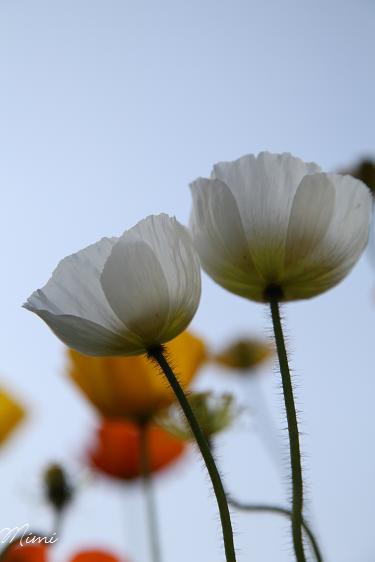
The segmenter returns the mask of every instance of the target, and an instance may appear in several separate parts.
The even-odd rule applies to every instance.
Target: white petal
[[[134,332],[146,341],[156,340],[163,329],[169,315],[169,297],[167,281],[159,263],[150,247],[145,242],[136,240],[129,240],[125,234],[114,247],[105,265],[101,278],[102,287],[109,303],[119,318]]]
[[[350,264],[356,262],[367,243],[372,211],[372,199],[370,191],[364,183],[347,175],[343,176],[335,174],[327,174],[334,185],[336,190],[336,202],[334,212],[329,229],[326,236],[325,244],[329,245],[331,251],[334,255],[337,262],[349,260]],[[347,267],[344,263],[342,267]]]
[[[356,263],[367,243],[372,209],[372,199],[369,189],[361,182],[349,176],[343,176],[332,174],[319,174],[320,189],[324,188],[331,193],[335,192],[335,202],[328,228],[324,228],[324,236],[317,241],[314,250],[310,252],[302,262],[303,267],[296,270],[291,269],[286,290],[286,298],[290,300],[300,298],[307,298],[322,293],[335,285],[345,277]]]
[[[214,166],[213,176],[225,182],[235,196],[254,263],[261,274],[270,283],[276,282],[282,273],[284,259],[285,243],[291,208],[294,196],[298,186],[305,175],[320,171],[319,167],[313,163],[305,163],[289,154],[280,155],[263,152],[258,157],[247,155],[233,162],[223,162]]]
[[[117,318],[106,299],[100,283],[100,276],[105,263],[117,239],[113,238],[104,238],[95,244],[89,246],[79,252],[65,258],[61,261],[53,273],[51,278],[43,289],[34,292],[28,300],[25,307],[34,312],[46,311],[56,316],[63,315],[74,316],[82,318],[100,325],[108,330],[121,334],[125,328],[121,321]]]
[[[136,342],[132,339],[127,338],[126,335],[120,336],[116,333],[110,331],[96,323],[85,319],[70,315],[56,315],[46,310],[33,311],[44,320],[52,330],[58,338],[62,340],[66,345],[84,354],[96,356],[122,355],[143,353],[144,349],[140,341]]]
[[[161,266],[168,284],[170,307],[170,317],[165,328],[168,333],[163,332],[163,339],[168,340],[172,331],[174,338],[181,330],[180,326],[187,327],[194,315],[199,303],[201,291],[201,285],[200,262],[187,229],[176,220],[165,214],[151,216],[140,222],[129,233],[136,237],[141,237],[152,249]]]
[[[113,309],[128,327],[142,338],[147,345],[162,343],[172,338],[186,328],[197,308],[200,296],[200,276],[199,261],[185,228],[175,220],[165,215],[149,216],[123,235],[115,246],[104,268],[101,280],[104,292]]]
[[[296,192],[291,209],[286,241],[285,262],[285,268],[287,269],[297,263],[302,264],[303,260],[311,255],[325,236],[331,220],[335,205],[335,187],[327,178],[326,174],[320,173],[318,174],[308,175],[303,178]]]
[[[194,242],[200,256],[203,268],[215,281],[234,293],[252,298],[261,297],[263,281],[259,276],[253,263],[238,207],[233,194],[227,185],[220,180],[199,178],[190,185],[193,199],[193,210],[191,216],[190,224]]]

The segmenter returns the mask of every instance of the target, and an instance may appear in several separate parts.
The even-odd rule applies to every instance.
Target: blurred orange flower
[[[17,544],[11,547],[3,559],[4,562],[48,562],[49,559],[48,555],[49,547],[44,544],[32,544],[21,546]],[[118,558],[106,552],[99,550],[87,550],[79,553],[71,558],[71,562],[121,562]]]
[[[119,559],[116,557],[103,551],[95,550],[88,550],[77,554],[77,555],[72,558],[71,562],[119,562]]]
[[[8,549],[5,555],[2,559],[5,562],[47,562],[48,547],[44,544],[33,544],[21,546],[19,544],[15,544]]]
[[[84,355],[69,349],[69,375],[86,397],[105,418],[126,418],[140,421],[152,417],[155,412],[171,404],[174,400],[174,395],[156,366],[144,356],[110,357],[93,357]],[[186,387],[190,382],[206,358],[206,350],[203,341],[189,332],[184,332],[165,346],[171,361],[178,373],[180,382]]]
[[[89,454],[92,466],[107,475],[124,480],[131,480],[141,476],[141,427],[136,423],[119,420],[104,421],[98,430],[96,444]],[[149,466],[150,472],[156,472],[168,466],[182,454],[186,446],[181,440],[171,435],[163,429],[149,423],[143,430],[147,431]]]
[[[0,444],[3,444],[9,437],[14,430],[25,417],[26,413],[23,407],[18,402],[16,399],[3,389],[0,389]]]

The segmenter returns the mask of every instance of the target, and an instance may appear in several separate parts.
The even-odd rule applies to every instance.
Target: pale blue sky
[[[0,528],[29,521],[41,529],[48,525],[48,514],[42,507],[37,489],[39,470],[46,461],[60,459],[77,468],[96,416],[63,378],[63,347],[42,322],[19,307],[32,290],[44,284],[58,260],[105,235],[119,234],[147,214],[165,211],[187,223],[190,207],[189,180],[209,173],[213,162],[260,150],[289,151],[332,170],[365,154],[374,154],[375,138],[374,98],[375,2],[371,0],[328,2],[209,0],[172,1],[60,0],[0,0],[0,162],[2,263],[2,331],[1,376],[34,410],[30,423],[2,453],[0,468]],[[375,512],[374,398],[375,394],[373,328],[375,313],[375,271],[366,255],[350,276],[336,289],[315,300],[293,304],[285,308],[304,437],[303,446],[311,520],[319,535],[327,562],[374,562],[375,554],[373,527]],[[189,462],[159,481],[157,491],[162,522],[164,562],[223,561],[215,503],[207,490],[207,479],[197,456],[192,452]],[[119,494],[119,488],[102,482],[84,483],[53,562],[68,562],[66,554],[81,545],[109,545],[120,554],[126,550],[135,562],[147,562],[142,521],[136,517],[141,505],[136,492]],[[283,486],[258,437],[255,420],[251,431],[243,422],[218,441],[219,456],[227,487],[246,500],[286,502]],[[237,333],[269,334],[270,323],[266,309],[225,292],[204,276],[202,304],[192,326],[216,346]],[[234,516],[240,562],[290,562],[292,557],[287,524],[274,517]],[[268,365],[263,369],[262,386],[277,424],[283,425],[278,374]],[[250,391],[210,370],[198,381],[201,387],[233,388],[244,403]]]

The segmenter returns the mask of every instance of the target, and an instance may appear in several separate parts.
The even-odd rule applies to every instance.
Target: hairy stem
[[[232,497],[228,497],[228,501],[230,505],[239,510],[248,512],[259,513],[271,513],[285,516],[291,519],[292,513],[289,509],[274,505],[254,504],[249,503],[249,504],[241,502],[237,500]],[[323,557],[316,539],[308,524],[303,520],[302,522],[302,526],[305,532],[309,539],[311,546],[313,552],[317,562],[323,562]]]
[[[207,440],[195,416],[187,398],[174,373],[164,355],[162,347],[158,347],[149,350],[148,354],[150,358],[155,360],[162,370],[175,394],[178,401],[186,417],[206,465],[212,484],[218,505],[222,527],[226,559],[227,562],[235,562],[236,560],[233,537],[233,533],[229,509],[227,499],[222,482]]]
[[[159,540],[159,534],[157,520],[157,515],[154,494],[152,478],[150,470],[149,447],[148,432],[148,424],[143,422],[140,426],[140,464],[144,495],[146,500],[147,508],[148,527],[150,539],[150,543],[151,557],[153,562],[161,562],[161,552]]]
[[[284,338],[280,313],[278,297],[270,295],[270,305],[275,339],[280,369],[286,414],[287,418],[289,441],[292,482],[292,530],[294,550],[297,562],[306,562],[304,548],[302,531],[303,521],[303,485],[301,459],[298,425],[291,378]]]

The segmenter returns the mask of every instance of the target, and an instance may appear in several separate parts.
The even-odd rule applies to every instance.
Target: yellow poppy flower
[[[105,418],[129,418],[137,420],[152,417],[154,413],[172,403],[175,399],[173,394],[157,367],[144,356],[110,357],[96,357],[83,355],[73,350],[68,351],[70,360],[68,371],[70,377],[88,399]],[[203,341],[189,332],[184,332],[165,346],[167,353],[179,376],[179,380],[184,387],[188,385],[206,358],[206,350]]]
[[[25,417],[25,410],[16,400],[16,399],[3,389],[0,389],[0,444],[3,444],[9,437],[13,431]]]

